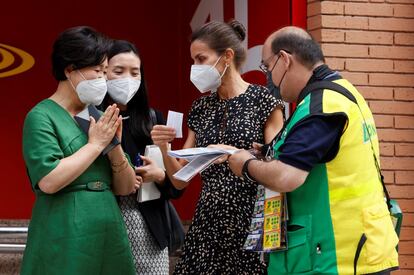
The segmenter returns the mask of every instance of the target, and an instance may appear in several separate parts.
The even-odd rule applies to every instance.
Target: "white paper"
[[[222,155],[225,154],[232,154],[239,150],[237,149],[225,149],[209,147],[196,147],[194,148],[189,148],[178,150],[169,151],[168,154],[169,155],[176,158],[183,158],[192,157],[192,158],[203,155],[218,154]]]
[[[153,182],[146,182],[142,183],[142,184],[140,189],[139,189],[137,198],[138,202],[142,202],[159,199],[160,197],[160,192],[155,183]]]
[[[151,200],[159,199],[161,195],[159,190],[157,187],[155,182],[144,182],[138,192],[137,197],[137,201],[139,202],[143,202]],[[162,168],[160,169],[165,169],[163,161],[162,154],[158,146],[154,145],[147,145],[145,151],[145,156],[146,156],[156,163],[158,167]]]
[[[182,138],[183,136],[182,131],[183,117],[183,113],[176,112],[172,111],[168,111],[167,121],[166,125],[175,129],[176,131],[176,138]]]
[[[145,149],[145,156],[146,156],[156,163],[158,167],[165,170],[162,154],[160,148],[156,145],[147,145]]]
[[[208,154],[210,155],[205,155],[197,156],[186,165],[174,174],[173,177],[179,180],[187,182],[191,180],[194,176],[203,171],[207,168],[217,159],[223,155],[224,154]]]
[[[191,161],[172,176],[179,180],[187,182],[191,180],[194,176],[203,171],[211,165],[216,160],[222,156],[227,154],[230,155],[238,151],[239,150],[232,150],[213,148],[191,148],[173,151],[169,151],[168,154],[173,157],[186,159]]]
[[[280,196],[280,193],[275,191],[273,191],[267,188],[265,188],[265,198],[268,199],[273,197],[277,197]]]

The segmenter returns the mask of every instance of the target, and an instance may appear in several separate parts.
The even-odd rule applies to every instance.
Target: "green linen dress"
[[[44,194],[38,189],[30,223],[26,248],[21,269],[21,274],[39,274],[43,275],[52,274],[135,274],[135,269],[125,226],[115,198],[111,190],[99,191],[90,191],[84,190],[69,192],[61,192],[51,195]],[[60,160],[73,154],[88,142],[87,136],[79,127],[67,111],[50,99],[46,99],[35,106],[28,114],[25,120],[23,132],[23,152],[27,170],[33,189],[36,191],[38,182],[58,165]],[[100,155],[85,172],[73,181],[70,185],[84,185],[91,182],[102,182],[111,185],[112,174],[109,161],[106,156]]]

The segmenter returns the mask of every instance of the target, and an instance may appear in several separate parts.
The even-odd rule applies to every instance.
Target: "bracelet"
[[[248,166],[250,162],[250,161],[257,160],[256,158],[251,158],[247,160],[246,160],[244,164],[243,165],[242,170],[242,174],[243,178],[248,180],[251,181],[255,182],[256,180],[250,175],[248,170]]]
[[[111,166],[114,167],[118,167],[124,165],[124,164],[127,160],[125,156],[124,157],[122,161],[118,163],[114,162],[111,162]]]
[[[125,158],[125,161],[118,166],[119,168],[114,169],[115,167],[112,168],[113,173],[119,173],[127,168],[129,165],[128,160],[127,162]],[[123,167],[121,166],[122,164],[123,166]],[[119,167],[120,166],[122,167]]]

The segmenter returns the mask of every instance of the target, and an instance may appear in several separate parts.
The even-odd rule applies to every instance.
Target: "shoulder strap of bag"
[[[314,91],[322,89],[328,89],[339,93],[343,95],[351,101],[357,105],[362,117],[364,122],[364,126],[368,134],[375,163],[379,178],[381,182],[386,199],[387,204],[389,211],[392,207],[390,200],[390,197],[385,185],[384,181],[384,177],[381,171],[377,157],[375,154],[370,132],[368,130],[366,121],[362,111],[356,99],[351,92],[350,92],[344,87],[334,82],[328,81],[319,81],[311,84],[305,89],[304,93],[308,94]]]
[[[328,81],[321,81],[313,83],[307,87],[305,92],[310,93],[313,91],[323,89],[328,89],[339,93],[343,95],[357,105],[362,117],[364,122],[364,126],[366,129],[370,142],[373,156],[379,179],[380,179],[383,189],[383,191],[386,197],[386,201],[390,214],[392,207],[389,194],[386,188],[377,157],[376,157],[370,132],[368,130],[367,124],[365,118],[361,109],[355,97],[344,87],[334,82]],[[357,265],[361,250],[365,243],[367,238],[363,233],[358,244],[354,259],[354,275],[358,274],[357,273]]]

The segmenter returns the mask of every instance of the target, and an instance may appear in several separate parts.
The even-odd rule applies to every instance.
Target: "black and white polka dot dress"
[[[192,223],[186,237],[182,255],[175,268],[174,274],[265,274],[266,267],[260,260],[259,253],[243,251],[243,245],[247,235],[257,190],[257,185],[236,176],[230,170],[227,161],[225,163],[211,166],[202,173],[202,188]],[[264,87],[257,85],[249,85],[248,89],[242,94],[232,99],[221,100],[215,92],[200,98],[194,102],[188,118],[188,126],[196,133],[196,147],[203,147],[213,144],[226,144],[247,149],[251,148],[253,142],[264,143],[264,127],[268,117],[275,107],[284,105],[280,100],[276,100]]]

